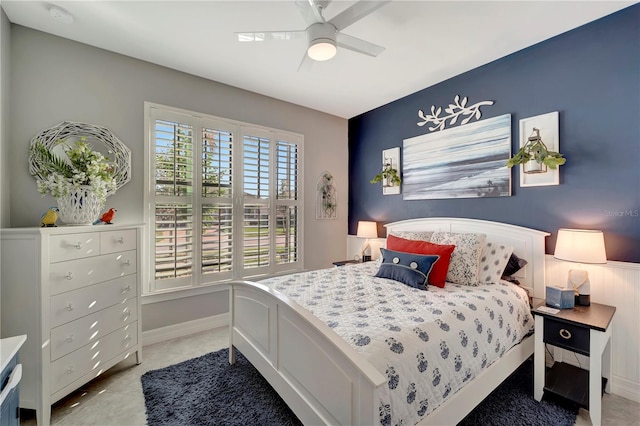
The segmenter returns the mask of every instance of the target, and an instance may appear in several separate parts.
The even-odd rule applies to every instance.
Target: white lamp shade
[[[337,48],[335,43],[332,39],[325,38],[314,40],[308,48],[307,53],[310,58],[317,61],[325,61],[330,59],[334,57],[337,52]]]
[[[362,238],[378,238],[377,229],[377,223],[374,221],[359,221],[357,229],[357,237]]]
[[[568,229],[559,229],[554,252],[554,257],[563,260],[580,263],[607,263],[603,232],[596,230]]]

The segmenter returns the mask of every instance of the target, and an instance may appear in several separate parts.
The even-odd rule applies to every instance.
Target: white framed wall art
[[[549,113],[522,119],[519,122],[519,147],[524,146],[527,142],[528,138],[534,133],[534,128],[538,129],[540,137],[549,151],[559,152],[559,111]],[[548,168],[546,172],[530,174],[524,173],[523,167],[519,164],[520,178],[520,187],[546,186],[559,185],[559,167],[555,169]]]

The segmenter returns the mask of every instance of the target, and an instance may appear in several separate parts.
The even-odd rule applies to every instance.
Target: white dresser
[[[50,228],[14,228],[1,230],[1,330],[3,336],[26,334],[28,338],[21,352],[24,375],[20,385],[20,407],[36,410],[38,425],[49,425],[51,405],[127,357],[135,355],[137,364],[141,362],[141,255],[142,225],[98,225],[94,226],[69,226]]]

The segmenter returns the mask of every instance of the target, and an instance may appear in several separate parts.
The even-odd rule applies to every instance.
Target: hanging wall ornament
[[[440,116],[443,111],[442,107],[431,106],[431,113],[427,114],[422,110],[418,110],[418,116],[425,121],[416,123],[420,127],[432,122],[434,126],[427,128],[431,131],[440,130],[444,130],[448,120],[450,126],[456,123],[460,116],[466,117],[460,122],[460,126],[466,124],[473,119],[478,120],[481,118],[481,114],[480,107],[488,105],[493,105],[495,101],[482,101],[470,106],[467,106],[468,97],[461,98],[457,94],[454,99],[454,103],[449,105],[444,111],[448,115],[444,116]]]
[[[335,188],[333,176],[328,172],[324,172],[317,181],[316,212],[316,219],[335,219],[337,216],[337,192]]]

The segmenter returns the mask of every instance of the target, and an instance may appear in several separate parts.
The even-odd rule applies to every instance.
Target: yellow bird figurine
[[[55,206],[51,206],[41,217],[41,227],[57,227],[56,223],[58,216],[59,208]]]

